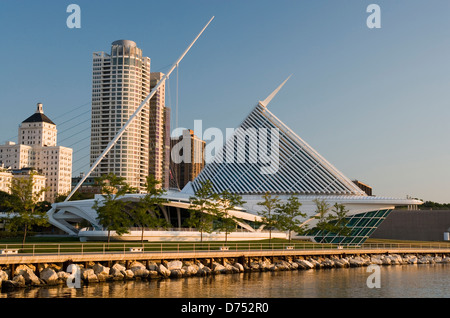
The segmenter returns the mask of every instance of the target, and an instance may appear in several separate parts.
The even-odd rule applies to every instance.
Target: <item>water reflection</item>
[[[367,268],[331,269],[299,271],[252,273],[221,275],[205,277],[144,281],[108,282],[94,284],[77,289],[69,288],[64,285],[52,287],[32,288],[23,289],[0,294],[0,298],[10,297],[19,298],[167,298],[332,298],[336,297],[343,298],[380,297],[385,298],[424,297],[441,298],[449,296],[446,289],[450,282],[449,274],[450,264],[434,264],[432,265],[414,265],[382,266],[380,274],[381,288],[368,288],[366,282],[371,272],[367,272]]]

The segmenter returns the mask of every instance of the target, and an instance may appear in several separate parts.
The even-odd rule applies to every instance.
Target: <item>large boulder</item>
[[[67,279],[69,278],[71,274],[67,272],[63,271],[58,271],[60,272],[57,272],[58,279],[60,284],[65,284],[67,283]]]
[[[387,258],[389,258],[391,263],[391,265],[401,265],[403,264],[403,260],[401,256],[397,254],[391,254],[393,255],[388,255]]]
[[[59,279],[58,275],[56,271],[50,267],[45,267],[40,273],[40,278],[45,281],[48,285],[55,285],[59,284]]]
[[[430,255],[423,255],[419,257],[418,262],[420,264],[433,264],[435,263],[434,258]]]
[[[274,264],[271,263],[268,259],[264,259],[264,260],[259,262],[258,265],[259,263],[259,269],[262,271],[268,271],[272,269],[270,268],[272,268]]]
[[[197,275],[203,276],[207,276],[211,274],[211,272],[212,272],[210,268],[206,266],[201,266],[203,267],[199,267],[199,269],[197,273]]]
[[[113,280],[123,280],[126,275],[126,267],[119,263],[115,263],[110,269],[110,271],[109,273],[111,276]]]
[[[298,263],[300,268],[305,269],[311,269],[315,268],[315,265],[307,260],[302,259],[298,259],[294,261],[297,263]]]
[[[177,260],[169,262],[168,261],[166,268],[167,266],[167,269],[171,271],[174,270],[179,270],[183,267],[183,263],[181,261]]]
[[[159,266],[157,268],[157,272],[162,276],[166,278],[170,277],[171,273],[171,271],[166,268],[163,264],[159,264]]]
[[[313,266],[313,268],[322,268],[323,266],[322,264],[315,259],[313,258],[309,258],[308,260]]]
[[[106,281],[113,277],[110,273],[111,269],[108,267],[104,266],[100,264],[95,264],[92,269],[94,270],[94,274],[97,275],[98,280],[102,282]]]
[[[149,270],[149,274],[147,278],[154,279],[158,278],[160,277],[158,272],[155,270]]]
[[[12,290],[21,287],[26,287],[26,285],[24,283],[23,286],[19,286],[19,283],[17,281],[11,280],[6,280],[4,281],[3,281],[1,286],[2,288],[2,290]]]
[[[125,275],[124,278],[128,280],[130,280],[134,278],[134,276],[135,276],[133,271],[129,269],[125,271]]]
[[[349,262],[351,267],[358,267],[365,266],[366,264],[366,260],[359,256],[357,256],[349,258]]]
[[[158,265],[154,262],[148,262],[147,269],[150,271],[157,271]]]
[[[196,265],[195,265],[191,264],[193,265],[183,266],[182,269],[184,269],[186,277],[187,276],[192,276],[196,275],[199,269],[200,268]]]
[[[290,267],[291,270],[297,270],[299,266],[298,263],[295,262],[291,260],[292,261],[288,261],[288,263]]]
[[[144,264],[136,261],[130,264],[130,269],[133,273],[134,277],[140,277],[144,278],[148,276],[149,275],[149,271]],[[126,273],[125,276],[127,276]]]
[[[213,274],[220,274],[226,271],[226,270],[225,266],[222,265],[216,262],[213,262],[212,271]]]
[[[344,268],[349,267],[349,263],[345,260],[340,259],[336,258],[337,259],[333,259],[334,264],[336,268]]]
[[[17,275],[11,280],[15,283],[15,287],[20,287],[18,288],[25,287],[26,287],[26,280],[24,276],[20,274],[18,275]]]
[[[382,259],[380,255],[372,255],[370,259],[372,264],[377,265],[382,265],[383,263]]]
[[[409,256],[407,259],[407,263],[410,264],[417,264],[418,260],[417,256],[413,255]]]
[[[227,269],[228,270],[232,272],[230,273],[239,273],[240,271],[241,270],[237,267],[233,265],[229,264],[228,263],[226,267]]]
[[[145,265],[140,262],[135,261],[130,264],[130,269],[133,273],[133,277],[147,277],[149,272]],[[126,277],[130,276],[126,272],[126,270],[125,270],[121,273]]]
[[[286,271],[290,269],[289,263],[283,260],[281,260],[275,263],[277,270],[284,271]]]
[[[445,263],[450,263],[450,257],[449,256],[445,256],[442,258],[442,262]]]
[[[170,270],[170,277],[173,278],[179,278],[183,277],[183,273],[182,269],[174,269]]]
[[[234,267],[236,267],[239,271],[240,272],[244,272],[244,266],[241,264],[236,262],[235,264],[234,262]]]
[[[146,269],[146,266],[142,263],[137,261],[133,261],[129,266],[130,269],[135,268],[142,268]]]
[[[139,267],[134,267],[130,269],[133,273],[134,277],[138,277],[145,278],[148,276],[150,271],[145,268]]]
[[[345,268],[350,266],[348,262],[345,258],[340,258],[337,256],[331,256],[331,258],[330,258],[333,262],[334,263],[334,267],[339,268]]]
[[[323,267],[326,268],[334,268],[335,266],[335,262],[332,260],[328,258],[325,258],[322,262]]]
[[[5,281],[9,279],[7,272],[6,272],[2,270],[0,270],[0,280],[1,280]]]
[[[94,270],[90,268],[86,269],[82,268],[84,269],[81,269],[81,279],[84,281],[88,283],[95,283],[99,281],[97,276],[94,272]]]
[[[220,271],[220,273],[225,274],[239,273],[239,269],[232,265],[228,263],[224,263],[224,265],[221,265],[216,269]],[[223,266],[222,270],[220,270],[220,266]]]
[[[255,262],[251,262],[249,266],[249,270],[253,272],[257,272],[261,271],[260,263]]]
[[[382,265],[391,265],[391,259],[385,255],[384,255],[381,257]]]
[[[62,270],[62,265],[60,264],[50,263],[52,264],[44,263],[40,263],[36,266],[38,267],[38,271],[40,272],[45,269],[49,267],[55,271],[56,272],[58,272]]]
[[[95,274],[97,275],[101,275],[108,276],[110,273],[110,268],[102,265],[100,264],[95,264],[92,269],[93,269]]]
[[[15,276],[21,275],[25,279],[25,283],[29,285],[36,286],[42,285],[43,282],[38,278],[34,271],[35,271],[35,267],[30,265],[19,265],[14,272]]]

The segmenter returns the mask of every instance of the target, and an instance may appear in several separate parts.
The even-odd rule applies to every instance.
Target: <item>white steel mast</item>
[[[203,28],[201,31],[183,53],[176,61],[169,70],[164,76],[152,90],[148,96],[144,99],[140,105],[133,114],[110,142],[85,175],[74,188],[70,194],[66,197],[65,202],[69,200],[72,196],[84,182],[101,161],[116,143],[126,130],[130,124],[133,120],[139,113],[144,107],[147,102],[151,99],[159,88],[165,81],[169,77],[172,72],[178,65],[194,44],[211,22],[214,18],[214,15]]]

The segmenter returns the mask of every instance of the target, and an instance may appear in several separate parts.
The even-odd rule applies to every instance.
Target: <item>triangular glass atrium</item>
[[[233,193],[244,194],[261,194],[267,192],[278,194],[333,195],[348,195],[367,196],[364,192],[313,149],[267,109],[267,105],[284,83],[263,102],[259,102],[235,132],[227,141],[222,150],[217,153],[212,162],[207,165],[192,183],[193,190],[197,191],[200,187],[202,181],[210,180],[217,192],[227,190]]]

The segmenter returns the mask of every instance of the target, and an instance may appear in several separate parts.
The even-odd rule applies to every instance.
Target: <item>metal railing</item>
[[[12,244],[0,244],[0,257],[14,256],[18,254],[11,254],[17,251],[21,256],[48,255],[66,255],[77,254],[81,255],[94,254],[107,254],[166,253],[216,252],[237,251],[292,251],[334,251],[338,250],[347,251],[361,250],[386,251],[398,250],[407,251],[428,251],[435,250],[450,253],[450,243],[367,243],[360,245],[340,245],[335,244],[306,242],[300,243],[266,243],[250,242],[197,242],[193,243],[183,242],[162,242],[158,243],[140,242],[118,242],[108,243],[104,242],[70,243],[54,243],[22,244],[18,243]]]

